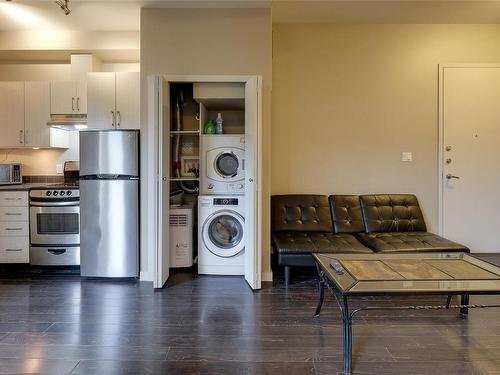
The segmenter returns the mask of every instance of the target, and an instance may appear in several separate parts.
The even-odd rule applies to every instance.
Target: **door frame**
[[[444,188],[445,184],[443,170],[444,172],[444,154],[443,150],[444,144],[444,85],[444,72],[446,68],[500,68],[500,64],[486,64],[464,63],[443,63],[438,65],[438,235],[444,235]]]
[[[148,258],[153,263],[148,268],[153,280],[154,287],[160,287],[158,278],[161,256],[160,252],[161,230],[160,226],[163,221],[159,218],[162,213],[159,205],[161,201],[159,184],[162,184],[161,162],[160,146],[162,130],[159,125],[159,117],[154,108],[160,107],[159,98],[148,96],[148,123],[147,141],[148,149],[153,150],[153,157],[148,159],[148,166],[147,187],[148,193],[146,214],[148,218],[147,222],[153,227],[148,229],[148,235],[154,236],[148,244]],[[246,83],[257,76],[261,82],[260,76],[254,75],[183,75],[155,74],[147,77],[148,87],[148,93],[161,89],[163,81],[174,82],[219,82]],[[257,228],[255,228],[255,243],[258,244],[255,253],[256,271],[259,282],[262,276],[262,160],[262,115],[257,124],[257,145],[256,150],[258,163],[255,175],[257,183]],[[259,110],[262,114],[261,98],[259,97]],[[149,116],[153,112],[155,116]]]

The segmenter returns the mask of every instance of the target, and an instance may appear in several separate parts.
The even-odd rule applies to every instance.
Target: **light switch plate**
[[[412,152],[402,152],[402,159],[400,159],[404,162],[411,162],[412,160]]]
[[[59,174],[63,174],[63,164],[56,164],[56,173]]]

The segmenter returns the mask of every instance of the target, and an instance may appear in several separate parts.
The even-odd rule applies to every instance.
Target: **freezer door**
[[[111,130],[109,131],[88,131],[80,132],[80,176],[104,175],[120,175],[138,177],[139,173],[139,131],[129,131]]]
[[[81,214],[81,252],[81,275],[89,277],[138,277],[138,243],[139,237],[138,212],[138,192],[139,182],[135,180],[82,180],[80,184],[81,204],[80,208]]]

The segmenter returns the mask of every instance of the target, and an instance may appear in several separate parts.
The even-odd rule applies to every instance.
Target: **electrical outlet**
[[[196,175],[193,170],[195,170],[199,171],[199,157],[183,156],[181,158],[181,176],[184,177],[195,177]]]
[[[404,162],[411,162],[412,160],[412,152],[402,152],[402,156],[401,160]]]
[[[63,164],[56,164],[56,173],[59,174],[63,174]]]

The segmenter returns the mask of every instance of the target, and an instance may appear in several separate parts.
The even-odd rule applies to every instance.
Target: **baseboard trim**
[[[139,276],[140,281],[148,281],[152,282],[153,280],[153,276],[151,272],[147,271],[141,271]]]
[[[272,271],[268,272],[262,272],[261,279],[262,282],[272,282],[273,280],[273,275]]]

